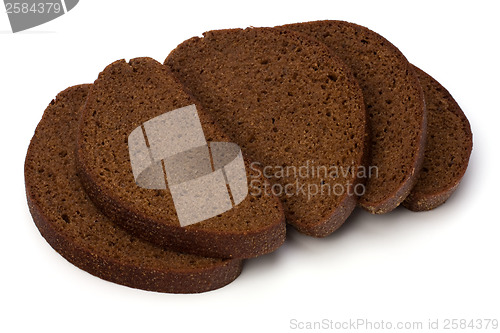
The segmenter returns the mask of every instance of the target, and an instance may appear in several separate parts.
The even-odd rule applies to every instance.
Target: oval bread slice
[[[215,153],[213,143],[228,142],[228,138],[205,113],[201,105],[194,100],[175,79],[167,67],[150,58],[136,58],[127,63],[123,60],[115,62],[104,69],[90,90],[80,121],[77,158],[80,178],[89,196],[103,212],[131,233],[155,244],[177,251],[211,257],[228,258],[249,258],[275,251],[285,240],[285,226],[283,210],[278,198],[271,194],[254,194],[245,190],[252,179],[259,179],[264,187],[266,182],[259,169],[251,168],[248,160],[236,169],[226,166],[236,164],[226,163],[223,169],[215,156],[223,157],[225,153],[234,161],[230,152]],[[151,170],[150,178],[140,179],[144,173],[136,170]],[[243,186],[232,186],[244,182]]]

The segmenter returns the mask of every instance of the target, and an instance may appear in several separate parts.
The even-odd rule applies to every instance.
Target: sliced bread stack
[[[418,68],[410,64],[399,50],[387,40],[378,34],[362,26],[342,21],[316,21],[287,25],[283,27],[306,34],[324,43],[348,65],[362,88],[368,115],[368,125],[370,133],[370,152],[369,167],[375,167],[377,174],[371,174],[366,184],[366,193],[359,199],[359,205],[372,213],[387,213],[401,204],[409,209],[417,211],[433,209],[446,201],[457,187],[467,168],[472,148],[472,135],[467,118],[449,92],[430,76]]]
[[[358,204],[372,213],[386,213],[397,207],[406,197],[415,183],[423,161],[426,132],[426,111],[423,92],[416,73],[402,53],[386,39],[371,30],[354,24],[341,21],[320,21],[288,25],[284,27],[310,35],[324,43],[350,67],[361,86],[368,115],[368,125],[371,137],[369,146],[370,156],[368,163],[375,171],[367,181],[365,191]]]
[[[339,229],[358,204],[373,214],[387,213],[401,205],[416,211],[432,209],[445,202],[457,187],[466,170],[472,147],[472,134],[466,117],[448,91],[429,75],[412,65],[397,48],[380,35],[364,27],[341,21],[317,21],[272,28],[254,28],[211,31],[183,42],[168,56],[163,65],[149,58],[116,61],[105,68],[93,84],[72,87],[62,92],[47,107],[31,141],[25,161],[25,181],[29,208],[40,233],[56,251],[75,265],[103,279],[139,289],[176,293],[197,293],[215,289],[230,283],[241,273],[242,260],[274,252],[285,240],[285,221],[307,236],[324,237]],[[194,215],[198,220],[185,221]]]
[[[248,196],[231,209],[203,222],[183,228],[175,223],[177,217],[168,189],[156,190],[130,185],[135,182],[129,156],[127,138],[133,128],[156,116],[187,106],[195,106],[204,135],[211,141],[225,142],[225,135],[203,114],[203,109],[172,76],[166,67],[149,58],[138,58],[128,62],[118,61],[106,67],[94,84],[69,88],[61,93],[48,106],[31,142],[25,162],[25,180],[29,206],[36,225],[51,246],[73,264],[101,278],[135,288],[172,293],[196,293],[216,289],[234,280],[241,273],[242,259],[273,251],[283,243],[285,234],[284,217],[280,201],[273,195]],[[140,216],[141,212],[129,211],[124,215],[112,200],[138,205],[129,209],[144,207],[163,217],[167,228],[173,225],[170,237],[176,244],[168,244],[155,229],[144,230]],[[255,176],[265,187],[266,181],[262,174]],[[260,170],[247,168],[249,177]],[[105,197],[107,189],[117,197]],[[89,159],[93,164],[86,169]]]
[[[31,141],[25,163],[25,179],[28,202],[31,214],[41,234],[53,248],[69,261],[89,273],[113,282],[136,288],[161,292],[180,293],[193,293],[206,291],[222,287],[236,278],[241,272],[242,260],[208,258],[166,250],[134,237],[118,227],[92,204],[82,187],[76,171],[75,146],[78,130],[78,122],[80,111],[92,86],[83,85],[69,88],[59,94],[47,107]]]

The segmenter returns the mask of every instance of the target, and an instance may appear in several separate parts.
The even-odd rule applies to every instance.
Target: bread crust
[[[201,269],[184,269],[158,270],[122,264],[111,257],[106,258],[96,254],[83,247],[77,245],[63,234],[56,231],[50,220],[44,216],[43,212],[33,199],[27,187],[27,199],[30,212],[40,233],[54,250],[75,266],[95,276],[108,281],[133,288],[166,293],[199,293],[213,290],[223,287],[237,278],[241,272],[243,264],[243,260],[224,260],[214,265]]]
[[[81,182],[93,203],[111,219],[130,233],[138,237],[164,248],[173,249],[177,251],[217,258],[249,258],[271,252],[281,245],[285,241],[284,215],[278,222],[252,233],[242,233],[230,232],[220,233],[189,227],[173,226],[160,223],[141,213],[129,207],[125,207],[101,190],[99,188],[79,162],[78,167]]]

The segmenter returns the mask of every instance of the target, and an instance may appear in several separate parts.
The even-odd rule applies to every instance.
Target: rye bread
[[[430,210],[444,203],[456,189],[465,173],[472,150],[472,134],[469,122],[462,110],[449,92],[436,80],[420,69],[414,66],[424,92],[428,114],[428,132],[423,167],[419,175],[417,183],[403,203],[406,208],[415,211]]]
[[[227,138],[204,113],[202,108],[173,77],[167,67],[150,58],[136,58],[127,63],[123,60],[115,62],[105,68],[90,90],[80,121],[77,158],[80,178],[91,199],[102,211],[132,234],[163,247],[182,252],[212,257],[227,258],[249,258],[274,251],[284,242],[285,236],[284,214],[278,198],[272,195],[247,195],[243,201],[230,210],[201,222],[183,227],[180,224],[169,187],[155,190],[139,187],[135,181],[129,154],[128,138],[132,131],[151,119],[182,107],[195,104],[205,137],[208,142],[228,142]],[[246,162],[247,182],[256,177],[264,183],[266,179]]]
[[[306,36],[293,32],[270,28],[249,28],[212,31],[204,33],[202,38],[194,37],[180,44],[166,59],[165,63],[203,106],[229,137],[238,144],[250,159],[262,165],[274,187],[269,190],[279,195],[283,204],[287,221],[302,233],[318,237],[326,236],[336,230],[347,218],[355,207],[357,200],[353,187],[363,181],[357,170],[363,163],[366,134],[366,113],[358,84],[347,67],[322,44]]]
[[[371,138],[369,167],[376,167],[366,183],[366,193],[359,199],[359,205],[372,213],[386,213],[397,207],[406,197],[416,182],[423,160],[426,132],[426,113],[423,93],[415,71],[401,52],[385,38],[367,28],[351,23],[340,21],[316,21],[287,25],[283,27],[307,34],[324,43],[344,61],[351,69],[362,88],[368,116],[368,125]]]
[[[168,251],[137,239],[116,226],[93,205],[82,188],[76,173],[74,148],[75,148],[80,106],[84,104],[90,85],[82,85],[69,88],[59,94],[47,107],[31,141],[25,161],[25,183],[29,208],[35,223],[42,235],[52,247],[71,263],[84,270],[103,279],[131,287],[153,291],[175,293],[198,293],[219,288],[234,280],[241,273],[241,260],[207,258]]]

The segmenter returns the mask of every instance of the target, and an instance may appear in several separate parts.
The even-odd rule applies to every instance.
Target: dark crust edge
[[[160,270],[142,268],[121,263],[116,260],[96,254],[85,248],[76,244],[63,234],[58,231],[44,214],[37,201],[31,194],[31,181],[28,176],[27,165],[31,155],[31,143],[30,143],[25,162],[25,187],[28,206],[34,222],[40,233],[54,250],[71,263],[93,275],[108,281],[133,288],[166,293],[200,293],[220,288],[228,284],[238,277],[242,270],[243,260],[225,260],[203,269],[182,269]],[[56,99],[71,90],[86,85],[80,85],[68,88],[57,95]]]
[[[78,131],[76,154],[76,162],[79,178],[85,190],[92,201],[107,217],[133,235],[161,247],[176,251],[214,258],[246,259],[255,257],[275,251],[279,247],[284,243],[286,235],[285,219],[283,213],[280,219],[268,226],[252,232],[221,232],[199,229],[192,226],[185,227],[162,224],[139,212],[133,211],[128,207],[123,206],[108,193],[101,191],[91,174],[85,160],[82,156],[80,131]],[[203,110],[203,106],[186,91],[185,87],[181,85],[186,92],[193,99],[199,110]],[[103,70],[120,62],[127,63],[124,59],[113,62]],[[133,61],[152,58],[136,58],[129,60],[128,65]],[[162,66],[175,78],[168,67],[158,63]],[[93,93],[93,89],[89,90],[88,99]],[[274,198],[277,204],[281,206],[280,200]],[[83,115],[80,119],[80,127],[83,120]]]
[[[328,218],[317,223],[313,225],[293,225],[299,232],[309,236],[320,238],[326,237],[334,232],[338,229],[344,224],[355,208],[358,200],[356,196],[350,195],[344,197],[344,198]]]
[[[453,112],[459,116],[466,126],[465,127],[466,133],[470,139],[470,143],[468,146],[468,155],[466,163],[462,165],[462,169],[458,176],[445,188],[432,193],[426,193],[414,191],[411,191],[409,195],[402,204],[406,208],[412,211],[427,211],[435,208],[446,202],[446,201],[458,187],[462,178],[465,174],[473,147],[473,142],[472,138],[473,136],[469,122],[465,114],[453,97],[449,91],[430,75],[421,69],[414,65],[411,65],[414,69],[429,77],[433,84],[441,88],[446,98],[450,104]]]
[[[282,27],[287,27],[300,26],[301,24],[318,23],[324,23],[347,24],[373,35],[382,40],[386,43],[386,47],[391,49],[402,57],[406,62],[406,67],[409,72],[409,76],[419,91],[422,108],[422,117],[421,130],[420,134],[417,138],[418,145],[415,151],[415,157],[413,161],[411,170],[402,184],[392,193],[386,195],[386,199],[371,203],[366,202],[362,197],[359,198],[358,205],[373,214],[383,214],[391,211],[401,204],[408,195],[418,179],[418,175],[422,167],[423,163],[426,137],[427,133],[427,111],[425,105],[425,101],[424,94],[417,75],[404,55],[398,48],[385,38],[379,34],[363,26],[350,22],[338,20],[321,20],[319,21],[305,22],[286,25]]]
[[[359,200],[358,196],[350,195],[347,190],[337,207],[334,207],[330,215],[324,219],[312,224],[292,224],[299,232],[311,236],[320,238],[328,236],[334,232],[344,224],[355,208]],[[369,159],[369,138],[370,136],[368,124],[368,112],[366,109],[361,88],[351,71],[350,67],[345,64],[332,50],[319,40],[307,34],[292,30],[284,26],[273,27],[276,29],[298,37],[325,49],[325,50],[335,62],[341,66],[345,74],[347,79],[358,92],[354,92],[359,96],[362,103],[361,107],[364,112],[364,138],[361,143],[363,146],[362,151],[356,164],[358,166],[362,166],[366,165]],[[367,179],[356,177],[353,181],[352,188],[359,184],[364,184]]]

